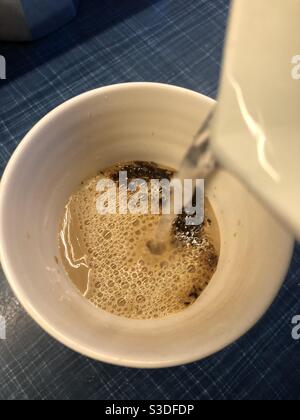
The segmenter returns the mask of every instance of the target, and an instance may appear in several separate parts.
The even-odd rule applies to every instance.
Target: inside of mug
[[[82,181],[102,169],[121,161],[146,160],[177,168],[199,126],[214,105],[213,101],[195,93],[167,86],[138,84],[101,89],[79,97],[56,110],[34,128],[15,156],[5,188],[8,192],[2,217],[3,231],[6,243],[4,251],[6,267],[18,297],[37,321],[51,334],[74,349],[97,359],[130,366],[154,367],[180,364],[204,357],[224,347],[242,334],[255,323],[270,303],[280,287],[289,256],[291,243],[289,236],[278,223],[236,179],[220,168],[206,185],[206,192],[218,219],[221,236],[221,253],[217,271],[208,287],[196,302],[184,311],[163,319],[146,321],[121,318],[96,308],[80,295],[68,278],[61,263],[57,264],[58,250],[58,227],[66,202]]]

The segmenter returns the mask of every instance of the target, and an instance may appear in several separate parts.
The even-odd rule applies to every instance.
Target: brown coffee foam
[[[63,225],[60,236],[60,247],[63,263],[71,280],[87,299],[100,308],[117,315],[129,318],[144,319],[160,318],[183,310],[196,301],[210,281],[216,269],[219,249],[219,233],[216,219],[208,200],[206,200],[206,222],[201,232],[201,240],[197,242],[197,246],[183,243],[170,245],[163,255],[152,255],[147,247],[147,241],[154,239],[161,215],[101,215],[97,213],[96,202],[99,194],[95,189],[102,174],[86,181],[70,199],[66,207]],[[114,173],[115,168],[109,168],[103,175]]]

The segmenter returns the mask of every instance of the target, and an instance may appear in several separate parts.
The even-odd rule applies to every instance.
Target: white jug
[[[233,0],[226,46],[219,101],[213,124],[212,146],[219,161],[245,182],[293,231],[300,240],[300,66],[300,4],[299,0]]]

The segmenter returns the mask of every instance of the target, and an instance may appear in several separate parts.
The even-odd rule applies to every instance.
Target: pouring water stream
[[[215,111],[212,111],[205,120],[195,135],[191,145],[186,154],[182,162],[179,170],[176,174],[173,179],[180,180],[183,186],[184,180],[191,179],[207,179],[215,170],[217,166],[217,162],[210,147],[210,125]],[[156,238],[148,243],[148,246],[151,252],[155,254],[159,254],[163,253],[168,243],[173,223],[177,215],[183,209],[175,207],[170,214],[162,216],[157,232]],[[183,204],[183,208],[187,208],[191,203],[184,196]],[[171,188],[170,202],[174,203],[174,192]]]

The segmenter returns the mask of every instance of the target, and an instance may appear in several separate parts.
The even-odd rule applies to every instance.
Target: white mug
[[[214,101],[197,93],[172,86],[147,83],[133,83],[102,88],[86,93],[63,104],[40,121],[23,140],[9,163],[2,179],[0,198],[0,252],[2,265],[8,280],[18,299],[36,322],[52,336],[74,350],[92,358],[109,363],[133,367],[153,368],[179,365],[198,360],[217,352],[237,339],[252,327],[267,309],[280,289],[290,262],[293,246],[293,239],[271,214],[254,198],[240,182],[221,168],[206,185],[206,192],[212,204],[219,222],[221,234],[221,252],[218,268],[210,284],[194,305],[181,312],[158,320],[132,320],[116,316],[95,307],[80,295],[68,278],[61,263],[57,264],[58,250],[58,226],[65,205],[70,195],[84,179],[101,169],[120,161],[147,160],[177,168],[199,126],[214,106]]]

